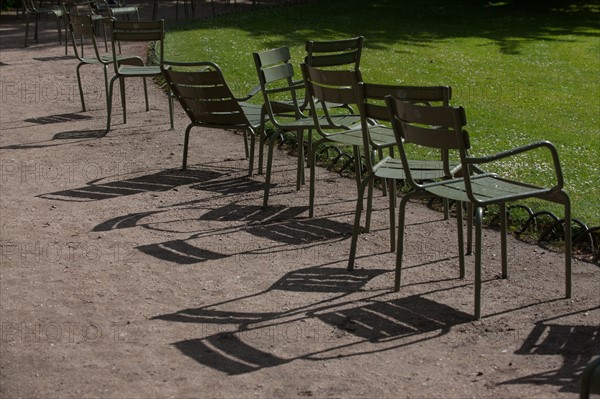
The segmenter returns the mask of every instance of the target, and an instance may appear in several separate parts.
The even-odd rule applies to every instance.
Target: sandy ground
[[[247,177],[242,136],[231,132],[197,129],[191,138],[189,172],[179,171],[186,116],[177,108],[175,130],[169,130],[166,96],[156,87],[151,87],[151,112],[132,96],[140,93],[141,82],[129,83],[128,123],[123,125],[117,98],[113,131],[104,134],[106,109],[100,68],[83,67],[88,112],[81,112],[76,82],[74,58],[65,58],[50,20],[43,20],[40,43],[22,48],[24,21],[3,14],[0,27],[1,138],[0,339],[0,395],[4,398],[167,398],[377,397],[444,398],[577,398],[581,369],[600,352],[600,269],[597,264],[573,261],[573,299],[564,299],[563,254],[509,238],[509,280],[500,279],[499,236],[495,230],[485,231],[483,303],[483,319],[473,322],[473,257],[468,257],[467,279],[459,279],[454,221],[443,221],[441,214],[420,204],[409,204],[404,280],[400,293],[392,292],[394,256],[388,249],[387,198],[377,195],[372,232],[360,236],[356,272],[345,272],[356,195],[353,183],[321,168],[318,173],[316,218],[307,218],[308,188],[295,191],[295,159],[281,151],[276,153],[270,209],[261,210],[264,176]],[[141,4],[143,15],[150,15],[150,4]],[[126,50],[143,52],[142,46]]]

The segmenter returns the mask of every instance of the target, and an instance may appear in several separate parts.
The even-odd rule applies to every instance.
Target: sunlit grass
[[[198,21],[168,33],[166,43],[166,59],[187,60],[208,60],[218,63],[236,93],[242,95],[258,83],[251,52],[287,45],[297,65],[303,60],[305,41],[309,39],[330,39],[361,35],[366,38],[361,67],[365,81],[422,85],[448,85],[453,87],[453,104],[466,107],[473,149],[476,154],[486,154],[543,139],[553,142],[558,148],[566,181],[566,189],[572,198],[574,216],[591,225],[600,225],[600,30],[597,24],[600,8],[595,2],[535,2],[538,8],[530,7],[524,1],[484,3],[465,0],[457,2],[438,0],[423,2],[338,0],[224,16],[210,21]],[[548,170],[548,157],[541,150],[529,157],[498,163],[493,170],[525,180],[548,184],[553,180],[542,177]]]

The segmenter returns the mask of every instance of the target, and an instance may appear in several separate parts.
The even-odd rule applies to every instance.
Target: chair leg
[[[502,273],[502,278],[505,279],[508,277],[507,246],[507,229],[506,208],[506,204],[504,203],[499,204],[500,210],[501,237],[501,251]]]
[[[458,201],[456,202],[457,206],[457,227],[458,241],[459,261],[460,277],[461,279],[465,277],[465,266],[464,243],[463,220],[462,204]]]
[[[566,193],[560,193],[564,196],[565,218],[564,224],[565,240],[565,294],[566,298],[571,298],[572,294],[572,237],[571,214],[571,206],[570,199]]]
[[[108,93],[109,89],[108,78],[108,65],[104,65],[103,68],[104,77],[105,85],[105,93],[107,104],[107,110],[108,108]],[[83,92],[82,94],[82,100],[83,98]]]
[[[35,17],[35,22],[34,39],[37,44],[38,42],[38,32],[39,18],[40,18],[39,14],[36,14]]]
[[[149,104],[147,88],[146,78],[144,76],[143,78],[143,85],[145,100],[146,108],[146,112],[149,112]]]
[[[367,206],[366,213],[365,226],[365,230],[366,232],[370,232],[370,227],[372,210],[373,206],[373,197],[374,183],[374,179],[372,179],[368,187],[367,196]]]
[[[316,171],[316,152],[320,145],[328,139],[324,139],[319,140],[313,144],[311,152],[309,155],[309,168],[310,172],[309,179],[309,218],[312,218],[314,215],[314,206]]]
[[[263,208],[267,209],[268,205],[268,201],[270,188],[271,175],[272,163],[273,153],[273,149],[277,135],[277,133],[273,133],[269,138],[269,145],[268,152],[266,169],[265,186],[263,202]]]
[[[475,319],[479,320],[481,317],[481,299],[482,277],[482,223],[483,211],[481,207],[477,207],[475,210],[475,218],[474,222],[475,226],[475,268],[474,311]]]
[[[111,121],[112,101],[113,89],[115,80],[119,79],[119,76],[115,76],[111,79],[110,83],[109,88],[107,95],[107,125],[106,132],[110,131]]]
[[[174,113],[173,98],[171,94],[169,94],[168,97],[169,116],[170,120],[170,130],[174,130]]]
[[[305,185],[304,158],[305,157],[304,152],[304,130],[297,130],[298,153],[297,170],[297,175],[296,190],[299,191],[301,185]]]
[[[29,24],[30,14],[28,13],[26,13],[26,21],[25,32],[24,47],[27,47],[27,42],[29,30]]]
[[[121,101],[123,116],[123,124],[127,124],[126,117],[126,94],[125,79],[121,77],[119,78],[121,97]]]
[[[407,195],[403,196],[400,202],[399,210],[398,233],[397,239],[396,258],[396,267],[395,274],[394,291],[399,292],[401,285],[401,272],[402,264],[403,248],[405,220],[405,211],[406,205],[408,201],[412,196],[411,194],[415,192],[409,192]]]
[[[386,182],[383,182],[382,187],[382,194],[383,196],[387,196],[387,187],[385,183]],[[378,149],[379,160],[383,160],[384,158],[383,149],[381,148]]]
[[[473,204],[469,202],[468,204],[467,202],[467,244],[466,255],[468,255],[472,254],[473,228]]]
[[[78,85],[82,107],[82,112],[86,112],[85,102],[81,80],[80,72],[80,68],[86,64],[81,63],[77,66],[76,71]],[[106,69],[105,71],[105,79],[106,77]]]
[[[266,111],[263,105],[261,112],[261,117],[259,131],[259,143],[258,166],[258,173],[260,176],[263,172],[264,152],[264,142],[266,134],[265,128],[266,118]]]
[[[249,165],[249,169],[248,173],[251,178],[253,175],[254,157],[255,147],[256,137],[256,133],[253,129],[248,129],[248,130],[250,134],[250,146]]]
[[[352,232],[352,236],[350,252],[347,268],[348,272],[354,270],[354,266],[356,254],[357,242],[358,236],[360,232],[360,220],[363,207],[364,197],[364,192],[367,185],[371,186],[373,178],[373,174],[368,174],[363,180],[359,186],[355,212],[355,217]]]
[[[186,129],[184,137],[183,160],[182,158],[182,170],[186,170],[187,168],[188,147],[189,143],[189,137],[191,129],[193,126],[193,124],[190,124]]]
[[[60,19],[57,15],[56,19],[57,21],[57,26],[58,34],[59,44],[62,44],[62,31],[60,23]]]
[[[389,213],[390,235],[390,252],[394,252],[396,249],[396,239],[395,235],[396,231],[396,224],[395,211],[397,194],[396,187],[396,181],[393,179],[386,179],[389,186],[389,196],[388,194],[389,202]]]

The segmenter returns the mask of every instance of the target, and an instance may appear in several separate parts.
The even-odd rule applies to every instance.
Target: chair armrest
[[[564,182],[562,170],[557,150],[551,142],[547,141],[541,141],[503,151],[492,155],[481,157],[468,157],[468,164],[483,164],[492,162],[530,151],[539,148],[545,147],[550,151],[552,158],[557,180],[556,189],[562,189]]]

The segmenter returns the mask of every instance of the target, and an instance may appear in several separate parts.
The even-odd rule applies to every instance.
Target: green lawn
[[[304,42],[309,39],[332,39],[360,35],[366,37],[361,66],[364,79],[373,82],[424,85],[450,85],[453,89],[453,104],[465,106],[469,122],[468,127],[475,154],[485,154],[543,139],[553,141],[561,157],[568,192],[573,200],[573,216],[592,226],[600,225],[600,24],[600,6],[597,1],[536,1],[516,0],[512,2],[458,1],[431,0],[427,1],[387,0],[382,1],[336,0],[235,14],[208,21],[198,21],[168,31],[165,59],[182,60],[209,60],[218,63],[236,93],[242,95],[257,83],[251,52],[285,45],[291,48],[293,58],[298,65],[304,57]],[[533,156],[495,165],[494,169],[533,182],[550,183],[542,178],[548,160],[542,151]],[[560,210],[544,203],[543,208],[562,214]]]

